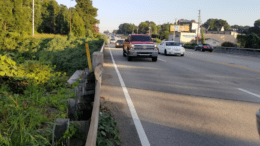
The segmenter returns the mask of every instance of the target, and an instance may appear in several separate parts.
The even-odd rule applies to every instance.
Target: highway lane
[[[220,53],[196,52],[192,50],[188,50],[184,57],[159,55],[159,61],[153,62],[149,59],[134,59],[130,63],[123,57],[121,48],[114,48],[113,44],[105,48],[104,54],[105,60],[101,96],[106,97],[107,102],[110,106],[112,111],[116,113],[116,118],[119,122],[120,133],[123,141],[123,145],[141,145],[139,136],[132,121],[130,112],[113,65],[110,55],[109,49],[110,49],[116,64],[135,107],[137,113],[141,121],[144,130],[151,145],[259,145],[255,121],[255,112],[259,109],[260,98],[254,95],[260,95],[260,74],[259,58],[234,56]]]

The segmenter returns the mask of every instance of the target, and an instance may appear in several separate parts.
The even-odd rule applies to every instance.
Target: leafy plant
[[[98,128],[97,139],[97,146],[105,146],[120,145],[120,140],[119,131],[114,128],[119,124],[117,122],[113,120],[112,116],[107,113],[104,113],[100,115],[99,120]]]

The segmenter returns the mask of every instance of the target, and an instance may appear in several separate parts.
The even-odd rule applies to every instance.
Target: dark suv
[[[212,52],[213,51],[213,47],[208,44],[200,44],[194,47],[196,48],[194,49],[195,51],[199,50],[203,52],[206,51]]]
[[[116,48],[121,47],[123,47],[123,44],[124,40],[117,40],[115,44]]]

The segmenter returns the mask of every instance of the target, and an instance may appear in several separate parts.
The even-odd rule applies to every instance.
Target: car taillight
[[[203,46],[203,48],[207,48],[207,46]]]
[[[214,48],[212,47],[211,47],[212,49]]]

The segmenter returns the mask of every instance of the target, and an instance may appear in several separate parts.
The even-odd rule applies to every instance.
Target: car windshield
[[[111,39],[113,41],[116,39]]]
[[[166,46],[178,46],[180,45],[174,42],[166,42]]]
[[[123,43],[123,40],[119,40],[116,42]]]
[[[152,38],[151,40],[150,36],[131,36],[131,42],[134,41],[148,41],[152,42]]]

